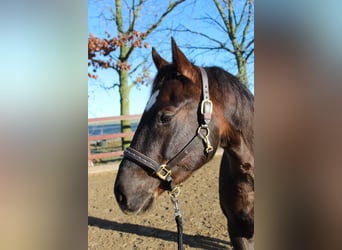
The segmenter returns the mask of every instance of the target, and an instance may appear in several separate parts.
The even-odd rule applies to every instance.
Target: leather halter
[[[159,164],[154,160],[135,149],[129,146],[124,152],[124,157],[152,171],[151,175],[160,179],[168,184],[167,190],[177,193],[179,192],[178,187],[174,187],[172,181],[171,169],[175,166],[184,158],[190,153],[194,146],[203,141],[205,145],[205,151],[208,155],[213,149],[209,140],[209,135],[210,131],[208,125],[211,120],[213,105],[209,97],[209,93],[208,78],[205,70],[201,67],[199,67],[201,73],[203,94],[203,98],[201,104],[201,108],[202,122],[197,129],[196,135],[192,139],[172,158],[165,164]]]

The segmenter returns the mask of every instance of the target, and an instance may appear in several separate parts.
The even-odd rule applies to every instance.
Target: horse
[[[176,190],[179,184],[185,181],[191,174],[213,158],[218,147],[223,147],[223,152],[220,165],[219,184],[219,197],[221,209],[227,219],[228,234],[232,245],[236,250],[249,250],[254,249],[254,154],[253,146],[254,136],[253,128],[254,112],[254,97],[245,85],[240,82],[238,78],[218,67],[199,67],[190,62],[177,45],[173,37],[171,38],[172,56],[172,63],[168,62],[159,55],[155,48],[151,48],[153,61],[158,71],[152,85],[152,91],[130,146],[126,150],[119,167],[114,186],[114,194],[121,210],[127,214],[140,214],[149,210],[155,202],[156,198],[165,191]]]

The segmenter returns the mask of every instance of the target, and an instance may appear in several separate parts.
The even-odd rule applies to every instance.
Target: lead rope
[[[205,70],[201,67],[199,67],[201,73],[202,83],[203,95],[203,99],[201,103],[201,113],[203,117],[204,124],[199,127],[197,133],[203,140],[206,145],[206,150],[205,148],[206,153],[212,152],[213,148],[209,140],[209,129],[208,125],[211,120],[212,111],[213,107],[212,101],[210,99],[209,95],[209,91],[208,78]],[[171,200],[174,205],[175,209],[175,219],[177,226],[178,246],[178,250],[183,250],[183,235],[182,218],[177,198],[180,192],[179,186],[174,186],[169,193]],[[206,133],[200,133],[203,129]]]
[[[174,213],[177,226],[178,245],[178,250],[183,250],[183,231],[182,222],[182,218],[177,198],[180,192],[180,190],[179,186],[176,186],[173,190],[169,192],[170,197],[172,202],[174,205],[175,209],[175,213]]]

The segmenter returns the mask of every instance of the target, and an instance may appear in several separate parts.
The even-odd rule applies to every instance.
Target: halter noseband
[[[197,145],[198,141],[203,141],[205,145],[205,151],[207,154],[214,150],[211,144],[209,139],[209,135],[210,131],[208,125],[211,120],[213,106],[212,102],[209,97],[209,90],[208,79],[206,71],[201,67],[199,67],[201,73],[203,94],[203,98],[200,109],[202,117],[202,122],[199,126],[195,135],[178,153],[165,164],[159,164],[154,160],[133,148],[129,146],[124,152],[124,157],[152,171],[151,175],[158,178],[164,182],[168,183],[168,190],[175,193],[179,192],[178,187],[175,187],[172,182],[171,169],[179,162],[189,154],[195,145]]]

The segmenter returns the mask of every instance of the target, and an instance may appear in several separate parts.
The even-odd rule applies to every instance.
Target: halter
[[[175,166],[191,152],[195,145],[203,141],[205,145],[205,151],[207,155],[214,150],[210,142],[209,137],[210,131],[208,126],[211,120],[213,105],[209,97],[209,90],[207,74],[203,67],[199,67],[201,74],[202,82],[203,98],[201,103],[200,110],[202,116],[201,123],[198,127],[195,136],[172,158],[165,164],[160,164],[151,158],[131,147],[128,147],[124,152],[124,157],[146,168],[151,171],[151,175],[161,180],[165,184],[166,190],[168,190],[172,201],[175,207],[175,218],[177,223],[178,233],[178,249],[182,249],[182,229],[181,216],[177,198],[180,192],[179,186],[173,184],[172,174],[171,169]]]

